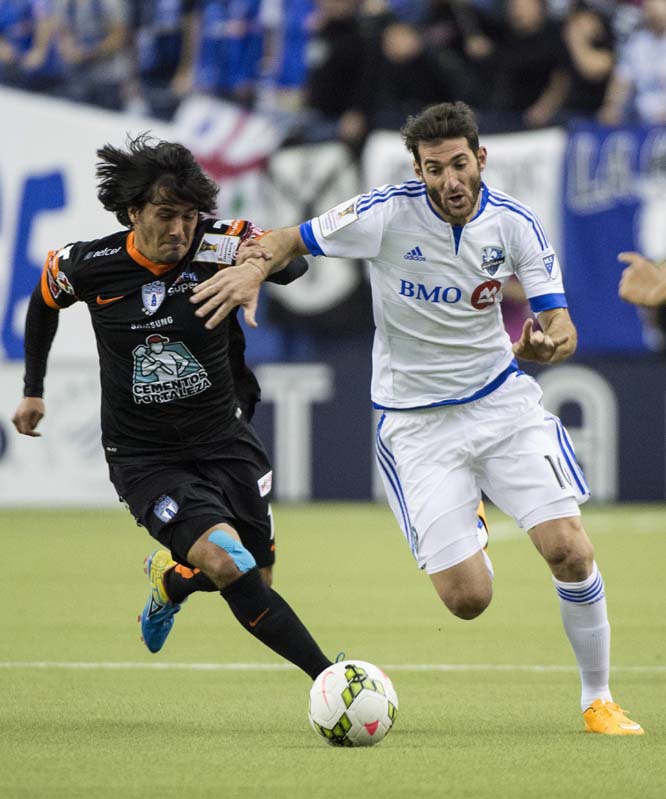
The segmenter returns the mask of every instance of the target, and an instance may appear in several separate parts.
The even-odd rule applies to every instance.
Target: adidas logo
[[[419,246],[417,246],[406,253],[403,258],[407,260],[420,261],[425,261],[426,259],[421,250]]]

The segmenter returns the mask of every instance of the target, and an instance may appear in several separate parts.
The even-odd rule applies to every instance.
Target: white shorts
[[[579,515],[578,505],[589,498],[589,488],[577,461],[568,435],[559,418],[545,411],[541,404],[542,392],[537,382],[526,374],[512,375],[494,392],[474,402],[413,411],[386,411],[379,422],[376,441],[378,461],[390,506],[402,529],[420,568],[432,573],[451,567],[473,555],[480,547],[476,531],[476,510],[483,493],[504,512],[513,517],[521,528],[527,530],[544,521]]]

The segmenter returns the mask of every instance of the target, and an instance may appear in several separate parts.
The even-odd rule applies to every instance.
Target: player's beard
[[[449,208],[446,200],[442,192],[433,187],[427,186],[427,193],[432,202],[445,220],[453,225],[463,225],[468,221],[476,206],[482,182],[480,171],[474,177],[470,178],[468,186],[464,186],[463,194],[468,201],[461,210]]]

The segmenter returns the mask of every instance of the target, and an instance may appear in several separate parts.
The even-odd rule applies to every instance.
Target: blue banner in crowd
[[[566,148],[563,196],[563,257],[566,273],[566,287],[573,317],[579,331],[579,352],[597,352],[645,350],[640,312],[618,299],[618,285],[623,265],[616,260],[620,251],[636,250],[658,260],[666,259],[666,244],[664,206],[666,199],[666,128],[605,128],[592,124],[582,124],[571,128]]]

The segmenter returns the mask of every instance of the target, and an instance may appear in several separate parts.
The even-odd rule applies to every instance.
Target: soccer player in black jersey
[[[271,587],[275,547],[269,500],[272,472],[265,450],[249,424],[260,390],[244,359],[244,335],[234,314],[212,332],[206,329],[189,300],[193,288],[223,267],[244,261],[239,249],[258,250],[252,243],[262,232],[248,221],[212,219],[218,189],[183,145],[153,140],[146,134],[129,141],[126,151],[107,145],[97,151],[98,199],[127,228],[95,241],[76,242],[49,253],[41,279],[31,298],[26,319],[24,396],[12,420],[18,432],[33,437],[46,409],[42,397],[48,354],[57,328],[59,311],[78,301],[87,303],[96,339],[100,365],[102,442],[113,484],[139,524],[168,549],[156,551],[145,561],[151,592],[140,617],[144,641],[152,653],[161,649],[185,598],[195,591],[219,591],[240,623],[266,645],[314,678],[330,663],[290,606]],[[285,283],[297,278],[308,268],[302,258],[289,264]]]

